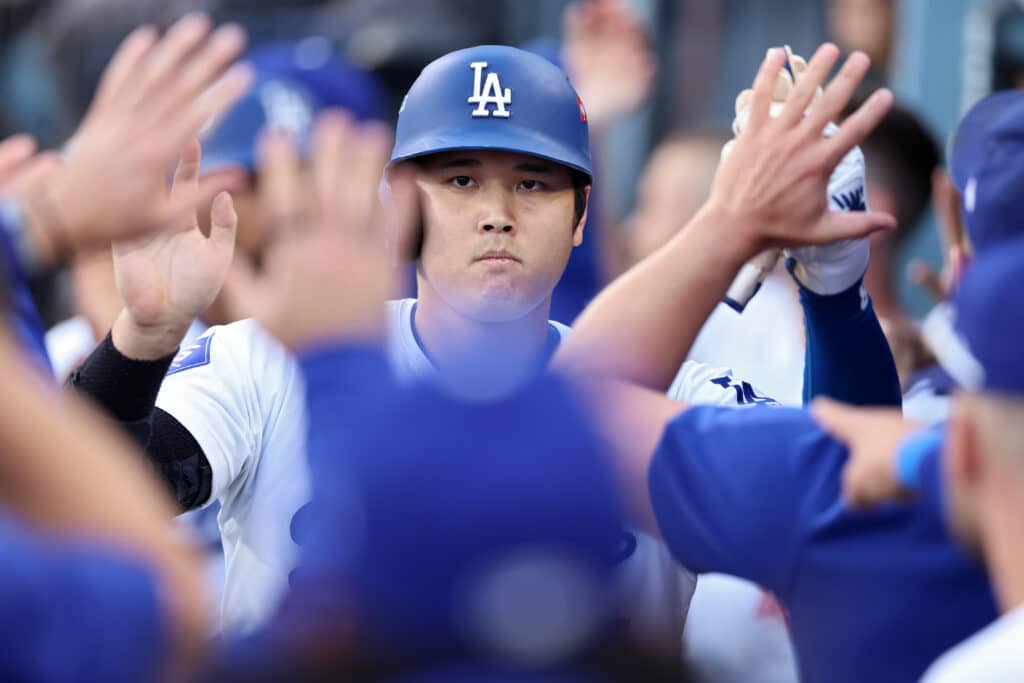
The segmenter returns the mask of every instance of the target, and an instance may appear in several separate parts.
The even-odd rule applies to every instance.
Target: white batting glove
[[[795,247],[785,250],[785,254],[796,262],[792,272],[801,285],[813,292],[822,295],[833,295],[848,289],[864,276],[869,262],[869,237],[862,237],[820,246]],[[854,147],[842,160],[831,176],[828,188],[830,211],[867,211],[864,156],[859,147]],[[827,137],[833,135],[838,128],[830,123],[824,132]]]
[[[821,246],[796,247],[785,250],[785,255],[795,261],[793,273],[799,283],[812,292],[824,295],[837,294],[854,285],[865,274],[869,253],[868,237]],[[843,159],[832,174],[828,188],[830,209],[836,211],[867,211],[864,158],[859,147],[855,147]],[[760,254],[745,265],[735,279],[726,297],[726,303],[740,311],[756,293],[761,283],[774,267],[781,251],[772,249]],[[794,84],[806,68],[806,61],[787,49],[790,69],[780,71],[770,107],[770,114],[774,117],[779,115]],[[737,97],[733,131],[738,137],[747,124],[752,91],[745,90]],[[832,135],[839,129],[831,122],[823,133],[827,137]],[[734,141],[730,141],[723,149],[722,156],[727,155]]]

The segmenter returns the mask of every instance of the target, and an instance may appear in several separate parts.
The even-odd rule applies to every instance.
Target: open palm
[[[116,282],[127,313],[138,327],[180,331],[183,335],[194,318],[210,305],[221,288],[229,270],[233,254],[237,221],[230,195],[223,191],[215,198],[211,212],[211,230],[208,238],[200,231],[196,213],[162,231],[133,240],[115,243],[113,248]],[[182,153],[171,190],[172,198],[198,192],[201,152],[198,140],[192,139]]]

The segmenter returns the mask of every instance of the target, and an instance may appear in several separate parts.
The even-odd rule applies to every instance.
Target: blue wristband
[[[896,466],[897,479],[902,487],[910,491],[917,491],[920,487],[920,465],[928,455],[941,447],[942,439],[942,430],[935,428],[930,428],[909,435],[903,440],[897,453]]]

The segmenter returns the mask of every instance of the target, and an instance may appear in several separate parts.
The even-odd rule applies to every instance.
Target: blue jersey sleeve
[[[766,411],[739,411],[727,408],[703,406],[689,408],[667,426],[649,469],[649,490],[658,525],[670,550],[684,566],[699,573],[722,572],[751,580],[782,596],[786,594],[803,546],[805,534],[819,515],[833,514],[839,502],[840,474],[846,459],[846,448],[826,435],[805,410],[782,408]]]
[[[146,568],[126,557],[83,544],[76,546],[43,540],[14,525],[10,519],[0,519],[0,604],[0,642],[0,679],[47,682],[114,683],[158,680],[165,665],[169,641],[153,579]]]
[[[902,393],[892,353],[862,282],[858,280],[851,288],[834,295],[819,295],[800,285],[799,294],[804,313],[806,340],[803,396],[805,405],[818,396],[827,396],[840,401],[860,405],[901,406]]]

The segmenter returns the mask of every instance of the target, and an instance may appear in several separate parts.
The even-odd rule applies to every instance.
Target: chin
[[[510,322],[523,318],[535,309],[544,299],[531,296],[527,293],[512,287],[486,286],[470,297],[463,298],[459,307],[463,315],[479,322],[495,323]]]

